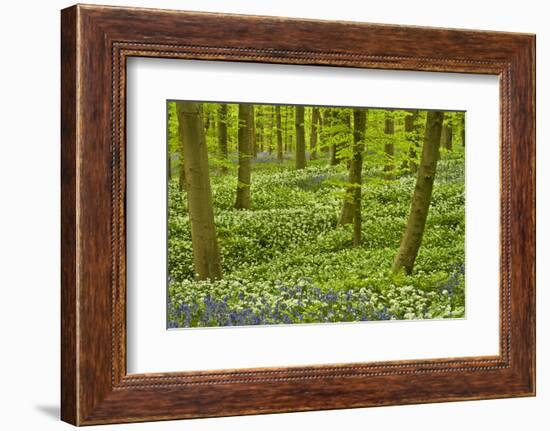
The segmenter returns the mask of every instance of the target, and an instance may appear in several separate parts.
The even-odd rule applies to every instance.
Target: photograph
[[[167,162],[167,325],[168,329],[265,325],[279,325],[465,318],[465,161],[466,111],[416,109],[409,107],[372,107],[285,105],[281,104],[168,100],[166,104]]]

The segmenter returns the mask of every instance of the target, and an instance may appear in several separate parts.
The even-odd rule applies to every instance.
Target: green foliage
[[[167,103],[167,133],[168,155],[169,156],[168,161],[171,167],[174,166],[175,162],[181,157],[180,149],[179,136],[179,131],[178,129],[179,125],[177,117],[176,108],[176,103],[171,101]]]

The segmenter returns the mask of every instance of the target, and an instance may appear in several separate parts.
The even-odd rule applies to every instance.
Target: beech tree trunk
[[[394,260],[392,269],[394,273],[404,270],[406,274],[411,274],[413,270],[414,265],[422,240],[431,199],[433,187],[439,155],[439,147],[441,136],[444,113],[440,111],[428,111],[427,116],[423,147],[416,182],[415,188],[412,199],[410,212],[404,234],[397,254]]]
[[[281,108],[278,104],[276,107],[276,124],[277,146],[277,160],[280,162],[284,161],[283,160],[283,137],[282,133],[281,114]]]
[[[304,169],[306,166],[305,141],[304,118],[304,106],[295,106],[295,122],[296,144],[295,165],[296,169]]]
[[[338,160],[337,153],[338,149],[336,144],[332,144],[330,148],[330,153],[331,157],[330,160],[330,165],[333,166],[337,165],[338,164]]]
[[[294,127],[294,116],[292,111],[293,107],[288,105],[285,110],[286,113],[285,118],[285,146],[284,151],[285,153],[293,151],[293,137],[292,130]]]
[[[387,136],[386,142],[384,146],[384,149],[386,160],[384,167],[384,175],[385,179],[390,180],[395,178],[394,172],[395,168],[394,163],[394,144],[393,140],[394,130],[394,122],[393,118],[385,118],[385,129],[384,131]]]
[[[254,144],[254,120],[253,105],[249,104],[239,104],[239,110],[238,114],[239,118],[238,133],[238,179],[235,209],[250,209],[250,204],[251,165],[251,161]]]
[[[326,115],[327,115],[325,111],[323,114],[323,111],[319,110],[319,126],[318,130],[319,140],[321,140],[321,138],[325,136]],[[329,153],[330,151],[330,147],[326,145],[325,146],[323,142],[319,141],[318,145],[319,149],[325,153]]]
[[[268,112],[267,128],[268,132],[267,143],[267,149],[269,154],[271,155],[273,151],[273,115],[274,107],[270,105]]]
[[[263,152],[263,109],[262,105],[255,106],[255,148],[254,157],[257,157],[257,152]]]
[[[462,124],[461,133],[462,145],[464,148],[466,143],[465,134],[465,129],[466,125],[465,120],[466,113],[463,113],[461,118]]]
[[[363,154],[365,147],[364,137],[366,130],[366,123],[367,111],[363,109],[354,109],[353,115],[354,117],[354,156],[351,164],[355,166],[355,176],[356,186],[353,194],[354,212],[354,232],[353,243],[355,247],[361,245],[362,238],[361,234],[362,216],[361,212],[362,198],[362,193],[361,189],[362,181]]]
[[[362,172],[364,144],[364,137],[366,122],[366,110],[357,108],[353,110],[353,121],[354,119],[353,132],[352,157],[349,164],[348,185],[339,221],[340,226],[354,222],[354,245],[359,245],[361,241],[361,194]]]
[[[336,122],[336,117],[334,112],[332,108],[326,108],[323,127],[325,127],[325,132],[326,132],[324,137],[329,141],[333,141],[333,129]],[[332,143],[329,148],[330,154],[330,165],[334,166],[338,164],[337,150],[338,150],[336,143]]]
[[[419,146],[419,142],[418,138],[419,132],[418,127],[416,124],[418,117],[418,111],[409,112],[409,114],[405,118],[405,133],[407,134],[407,138],[409,142],[407,158],[403,162],[402,167],[403,171],[408,169],[411,172],[416,173],[418,168],[417,161],[418,152]]]
[[[179,124],[179,134],[184,155],[184,165],[187,194],[188,209],[191,227],[191,233],[193,249],[193,261],[196,280],[215,279],[220,279],[222,276],[220,254],[216,234],[210,182],[208,167],[208,152],[201,113],[200,103],[177,102],[176,107]]]
[[[318,130],[318,125],[320,116],[319,115],[319,108],[313,106],[312,110],[311,123],[310,149],[310,156],[311,160],[315,160],[317,157],[317,152]]]
[[[227,113],[228,113],[226,104],[220,104],[219,108],[218,117],[218,141],[219,157],[226,163],[228,159],[228,146],[227,123]],[[221,169],[222,173],[227,173],[228,169],[224,164]]]
[[[331,117],[331,128],[333,129],[331,138],[336,140],[332,146],[331,159],[331,165],[337,165],[341,163],[344,158],[339,154],[343,146],[345,146],[347,141],[347,137],[342,139],[343,131],[344,127],[347,128],[351,125],[351,120],[352,114],[348,115],[348,113],[341,110],[333,110]]]
[[[441,146],[447,150],[450,151],[452,150],[452,128],[449,124],[445,124],[442,128]]]
[[[210,115],[209,111],[203,108],[201,108],[203,121],[205,133],[206,136],[208,136],[208,134],[210,127]]]
[[[251,135],[251,152],[254,159],[257,157],[258,147],[258,143],[256,133],[256,115],[254,105],[251,104],[250,106],[252,114],[252,119],[251,126],[252,130]]]

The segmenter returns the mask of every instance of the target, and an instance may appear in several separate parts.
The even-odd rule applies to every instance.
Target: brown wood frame
[[[112,7],[76,5],[62,11],[61,41],[62,55],[62,142],[61,155],[62,181],[62,326],[61,419],[77,425],[374,406],[535,395],[535,35],[399,26]],[[389,69],[493,74],[500,76],[501,136],[501,182],[500,355],[493,357],[472,357],[429,360],[215,371],[126,375],[125,357],[125,66],[128,56],[136,56]]]

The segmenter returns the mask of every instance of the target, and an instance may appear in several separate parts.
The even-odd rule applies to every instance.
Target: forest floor
[[[439,163],[425,233],[412,275],[392,274],[391,267],[403,234],[415,183],[415,174],[404,174],[393,180],[385,180],[379,167],[365,165],[362,189],[362,244],[354,248],[352,226],[337,226],[347,174],[345,165],[327,166],[327,159],[310,161],[306,169],[294,170],[289,160],[278,164],[270,154],[259,154],[253,163],[250,210],[233,209],[237,184],[236,174],[221,175],[211,168],[211,181],[217,233],[222,259],[223,279],[215,281],[194,281],[190,227],[185,193],[178,190],[177,177],[169,183],[168,236],[168,327],[196,327],[414,319],[463,318],[465,313],[464,250],[464,153],[443,154]]]

